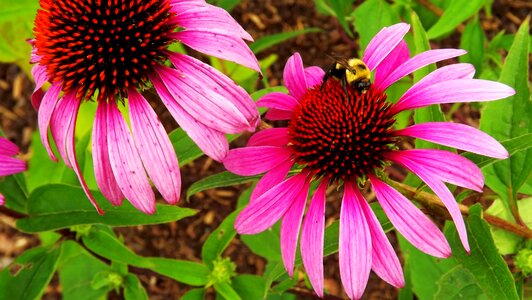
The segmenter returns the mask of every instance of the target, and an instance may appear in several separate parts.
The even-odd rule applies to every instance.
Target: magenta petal
[[[409,109],[424,107],[433,104],[452,103],[476,101],[478,102],[495,100],[505,98],[515,94],[515,90],[504,84],[492,81],[477,79],[460,79],[442,82],[438,82],[430,85],[424,88],[418,89],[414,86],[402,96],[396,104],[390,108],[394,114]]]
[[[175,151],[165,130],[152,108],[143,96],[134,88],[128,89],[128,97],[130,108],[130,117],[134,139],[146,170],[152,181],[163,197],[168,203],[173,204],[177,203],[180,197],[181,189],[181,177],[178,162]]]
[[[304,221],[301,236],[301,240],[300,245],[302,260],[310,281],[314,290],[319,297],[323,298],[323,284],[324,280],[323,265],[323,251],[324,241],[326,190],[328,184],[327,180],[322,180],[312,199]]]
[[[0,206],[3,206],[5,203],[5,198],[0,192]]]
[[[62,88],[62,83],[54,83],[50,88],[45,94],[39,107],[38,116],[38,125],[40,133],[41,141],[47,152],[51,160],[58,161],[54,154],[51,148],[48,136],[48,128],[50,124],[52,116],[58,100],[59,94]]]
[[[395,135],[409,136],[429,141],[435,143],[487,156],[502,159],[508,158],[509,154],[501,144],[489,135],[473,127],[461,124],[446,122],[431,122],[427,123],[417,124],[395,132]]]
[[[451,249],[443,234],[434,223],[406,198],[394,189],[378,179],[370,173],[369,176],[378,200],[391,222],[400,233],[413,245],[420,250],[435,257],[446,258],[451,255]]]
[[[369,43],[365,50],[364,55],[362,59],[366,64],[370,70],[374,70],[389,54],[403,39],[403,38],[410,29],[410,25],[403,23],[399,23],[392,26],[381,29],[374,37]]]
[[[247,206],[238,216],[235,221],[235,228],[239,234],[255,234],[263,231],[267,229],[277,222],[285,213],[290,207],[294,201],[300,194],[307,181],[307,173],[301,173],[286,180],[280,183],[261,196],[255,201]]]
[[[279,109],[272,108],[268,110],[265,116],[266,119],[273,120],[286,120],[291,119],[292,115],[292,111],[281,110]]]
[[[409,93],[422,89],[436,83],[459,79],[472,79],[475,73],[475,69],[473,65],[464,63],[458,63],[449,65],[439,68],[425,76],[407,91],[402,97],[408,97]]]
[[[402,64],[407,61],[410,57],[410,52],[408,46],[403,39],[390,53],[377,67],[375,70],[375,75],[374,86],[381,86],[382,81],[386,80],[391,73]]]
[[[372,245],[372,268],[377,275],[387,282],[396,287],[401,288],[405,286],[404,278],[400,262],[393,248],[385,234],[378,220],[367,202],[360,195],[359,199],[361,199],[360,204],[363,211],[370,230]]]
[[[365,200],[357,188],[350,182],[344,182],[344,195],[342,201],[340,216],[339,245],[340,274],[342,283],[347,295],[352,299],[360,299],[366,286],[371,268],[371,257],[372,245],[370,233],[360,202]]]
[[[283,76],[284,82],[290,94],[297,99],[301,99],[302,96],[306,93],[308,85],[307,85],[304,66],[300,55],[297,52],[288,59],[284,69]]]
[[[316,66],[312,66],[310,67],[306,67],[304,71],[306,79],[307,84],[307,88],[312,88],[316,86],[317,85],[321,85],[323,81],[323,78],[325,74],[324,70],[321,68]]]
[[[243,176],[247,176],[256,175],[268,171],[288,159],[292,155],[292,151],[286,147],[264,146],[258,147],[244,147],[230,150],[227,156],[223,161],[225,168],[231,172]]]
[[[92,146],[94,170],[96,181],[103,195],[115,206],[121,205],[124,197],[115,178],[111,167],[107,139],[108,132],[107,123],[107,105],[98,105],[92,133]]]
[[[133,139],[125,121],[114,101],[106,104],[102,100],[98,105],[107,105],[107,125],[110,130],[108,132],[108,141],[109,155],[112,169],[118,184],[123,194],[131,203],[134,207],[147,214],[152,214],[156,211],[155,202],[155,196],[145,172],[138,152],[134,145]]]
[[[281,223],[280,239],[282,259],[286,270],[289,276],[292,277],[293,275],[297,245],[298,238],[304,211],[309,189],[310,182],[307,181],[306,183],[295,198],[291,206],[285,214]]]
[[[271,189],[284,180],[294,163],[292,159],[287,159],[287,160],[276,166],[269,171],[259,180],[252,193],[250,199],[249,203],[253,203],[257,199],[263,194]]]
[[[294,108],[299,105],[299,101],[295,98],[293,96],[289,95],[279,92],[271,92],[260,98],[257,102],[257,106],[262,107],[274,108],[276,109],[293,112]]]
[[[19,153],[19,149],[18,146],[6,138],[0,136],[0,155],[11,156],[13,156]]]
[[[431,149],[413,149],[411,150],[385,152],[385,157],[390,160],[397,162],[409,168],[419,165],[429,171],[440,180],[480,192],[481,192],[484,184],[484,178],[480,169],[472,162],[462,156],[448,151]]]
[[[206,31],[188,30],[173,33],[169,35],[197,51],[239,64],[247,67],[253,70],[260,72],[260,67],[258,61],[253,53],[243,40],[238,37],[224,35]]]
[[[31,71],[32,76],[35,82],[35,87],[31,99],[33,107],[37,110],[39,110],[40,105],[43,98],[44,94],[42,90],[42,87],[48,80],[47,72],[46,67],[39,65],[41,64],[38,64],[34,65]]]
[[[162,101],[177,122],[182,128],[205,154],[217,161],[221,161],[227,154],[229,146],[224,134],[221,132],[206,126],[187,113],[175,100],[173,96],[169,92],[161,80],[157,75],[152,75],[150,79],[154,86]]]
[[[262,130],[254,134],[249,140],[246,147],[255,146],[275,146],[280,147],[287,146],[289,142],[288,134],[288,130],[285,126],[281,128],[271,128]]]
[[[53,111],[50,122],[50,130],[58,151],[66,166],[72,168],[70,160],[67,153],[67,145],[69,142],[67,139],[67,134],[68,130],[71,125],[71,120],[73,111],[78,109],[79,104],[79,100],[75,99],[71,94],[68,95],[64,95],[58,102]],[[41,109],[46,107],[44,100]],[[41,137],[42,139],[42,132]]]
[[[16,174],[22,172],[26,170],[26,163],[23,161],[15,158],[4,156],[0,156],[0,176],[6,176]]]
[[[171,7],[172,5],[172,10],[175,14],[179,14],[186,10],[208,6],[208,4],[204,1],[206,0],[169,0]]]
[[[458,56],[465,54],[466,52],[465,50],[457,49],[437,49],[433,50],[429,50],[421,53],[413,57],[405,62],[401,65],[396,68],[391,74],[376,87],[381,90],[385,90],[391,85],[405,76],[423,67],[433,63]]]

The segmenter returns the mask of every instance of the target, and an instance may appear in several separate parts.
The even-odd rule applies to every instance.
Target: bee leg
[[[341,81],[344,91],[346,98],[347,102],[349,100],[349,96],[347,88],[348,82],[347,83],[347,78],[344,76]]]
[[[320,90],[322,90],[326,83],[333,75],[333,69],[334,71],[335,64],[333,64],[327,71],[324,76],[323,79],[323,81],[320,87]]]

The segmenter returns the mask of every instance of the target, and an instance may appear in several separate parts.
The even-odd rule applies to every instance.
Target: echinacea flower
[[[452,250],[439,228],[410,201],[386,183],[382,170],[390,162],[401,164],[421,178],[444,203],[456,225],[463,247],[469,251],[466,229],[456,201],[444,182],[482,192],[484,181],[481,171],[474,163],[453,152],[430,149],[399,150],[399,137],[408,136],[492,157],[503,159],[508,157],[507,151],[489,135],[469,126],[447,122],[435,122],[418,124],[399,130],[393,128],[396,114],[405,110],[423,107],[433,104],[501,99],[514,94],[514,90],[504,84],[473,78],[474,68],[468,64],[454,64],[437,69],[415,84],[395,103],[387,102],[386,89],[395,82],[423,66],[464,54],[464,50],[450,49],[429,50],[411,58],[403,38],[409,30],[409,25],[401,23],[381,30],[368,45],[362,60],[374,74],[374,81],[366,91],[360,91],[350,86],[344,88],[340,80],[328,79],[322,87],[324,71],[317,67],[304,68],[302,60],[297,53],[288,60],[284,70],[284,82],[290,94],[274,92],[259,99],[258,105],[270,108],[266,117],[275,120],[289,120],[288,128],[271,128],[260,131],[252,136],[246,147],[231,150],[223,163],[229,171],[245,176],[265,173],[252,193],[249,204],[236,219],[235,227],[240,234],[254,234],[265,230],[281,219],[281,253],[286,270],[292,277],[299,234],[301,229],[300,247],[303,263],[313,287],[319,296],[323,296],[323,248],[326,188],[330,185],[343,185],[343,196],[340,215],[339,252],[341,280],[348,296],[356,300],[362,296],[371,270],[393,286],[403,287],[404,279],[399,260],[372,210],[359,189],[369,181],[381,206],[396,229],[418,249],[433,256],[442,258],[450,256]],[[317,182],[318,186],[303,220],[309,188],[312,182]],[[295,176],[287,175],[294,165],[298,166]]]
[[[19,153],[19,149],[16,145],[6,138],[0,137],[0,176],[6,176],[15,174],[23,172],[26,170],[26,163],[19,159],[12,157]],[[4,205],[5,201],[4,197],[0,192],[0,205]]]
[[[37,86],[31,100],[38,111],[38,123],[42,141],[51,159],[57,161],[48,138],[48,127],[64,162],[75,171],[84,190],[95,207],[101,212],[80,173],[74,146],[74,134],[79,106],[84,101],[95,99],[98,104],[92,135],[92,147],[96,180],[103,195],[115,205],[121,205],[124,196],[138,209],[146,213],[155,212],[155,198],[148,176],[167,202],[176,203],[180,197],[181,181],[177,158],[169,139],[155,112],[140,91],[152,84],[166,107],[179,124],[207,155],[219,161],[227,154],[228,148],[224,133],[237,133],[247,130],[253,131],[260,120],[255,105],[248,94],[225,75],[195,58],[171,51],[169,47],[172,43],[180,42],[197,51],[259,70],[258,62],[244,40],[252,40],[251,36],[223,9],[208,4],[203,0],[40,0],[40,8],[35,21],[32,60],[36,64],[32,71]],[[127,101],[129,108],[130,127],[117,107]],[[44,95],[41,88],[46,81],[52,85]],[[173,67],[165,64],[168,59]]]

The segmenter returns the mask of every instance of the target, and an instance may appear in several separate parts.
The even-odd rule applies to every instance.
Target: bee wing
[[[336,61],[337,64],[339,64],[347,70],[354,74],[356,74],[356,70],[351,66],[349,64],[348,60],[345,58],[338,55],[334,53],[330,53],[332,54],[326,54],[327,56]]]

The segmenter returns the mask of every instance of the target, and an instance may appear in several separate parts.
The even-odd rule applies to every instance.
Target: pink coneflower
[[[266,172],[251,195],[250,203],[236,219],[235,227],[240,234],[254,234],[265,230],[281,219],[281,251],[286,271],[292,276],[298,238],[311,182],[318,181],[318,187],[310,203],[302,228],[300,245],[303,263],[316,293],[323,297],[323,252],[325,197],[327,185],[344,185],[340,221],[339,259],[342,283],[348,296],[357,300],[362,296],[371,268],[384,280],[397,287],[402,287],[404,283],[400,262],[378,221],[360,190],[369,180],[380,204],[396,229],[417,248],[435,257],[449,257],[452,251],[444,236],[434,223],[406,198],[386,183],[382,170],[390,161],[404,166],[420,177],[441,199],[449,210],[465,249],[469,251],[465,226],[456,201],[444,182],[450,183],[482,192],[483,175],[474,163],[453,152],[430,149],[398,150],[400,136],[409,136],[484,155],[503,159],[509,156],[507,152],[495,139],[474,128],[456,123],[442,122],[418,124],[397,131],[393,128],[395,115],[401,111],[441,103],[496,100],[515,94],[513,89],[497,82],[473,79],[474,69],[470,64],[456,64],[443,67],[431,73],[413,86],[394,104],[386,101],[386,89],[395,82],[423,66],[464,54],[463,50],[449,49],[431,50],[411,57],[403,38],[410,28],[408,24],[398,24],[381,30],[368,45],[362,60],[375,75],[372,85],[364,92],[348,86],[345,90],[339,80],[330,79],[321,87],[324,71],[317,67],[304,68],[301,58],[297,53],[288,60],[284,72],[284,82],[290,94],[270,93],[259,100],[258,105],[270,108],[266,117],[276,120],[289,120],[288,128],[272,128],[261,131],[252,136],[247,147],[231,150],[224,161],[225,168],[239,175],[254,175]],[[286,178],[294,164],[301,168],[299,174]]]
[[[94,98],[98,104],[93,130],[92,147],[96,180],[103,194],[115,205],[120,205],[125,196],[140,211],[152,214],[155,210],[155,198],[148,176],[167,202],[176,204],[180,195],[181,181],[177,158],[169,139],[157,116],[140,91],[152,84],[166,107],[179,124],[208,156],[219,161],[227,154],[228,148],[224,133],[237,133],[255,128],[259,121],[256,107],[247,93],[222,73],[192,57],[170,51],[168,47],[175,42],[180,42],[195,50],[240,64],[259,71],[258,61],[244,41],[253,39],[224,9],[210,5],[202,0],[54,0],[41,0],[35,23],[32,60],[36,64],[32,71],[37,84],[32,100],[38,111],[38,122],[42,141],[51,159],[57,160],[50,146],[47,133],[49,128],[62,158],[68,166],[73,168],[93,205],[101,212],[80,173],[74,147],[74,135],[79,104]],[[127,99],[130,127],[117,107]],[[52,84],[44,96],[41,88],[46,81]],[[165,64],[168,59],[173,67]]]
[[[19,152],[19,148],[13,143],[6,138],[0,137],[0,176],[6,176],[15,174],[20,173],[26,170],[26,163],[23,161],[13,157]],[[0,205],[4,205],[5,201],[4,197],[0,192]]]

